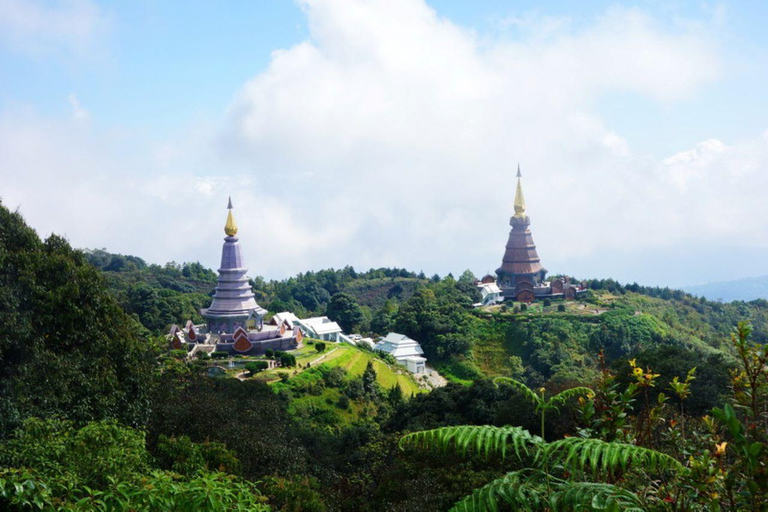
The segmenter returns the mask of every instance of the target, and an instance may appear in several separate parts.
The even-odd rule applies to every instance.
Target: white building
[[[284,312],[276,313],[272,318],[270,322],[274,325],[278,326],[284,323],[287,323],[287,327],[292,328],[296,323],[300,319],[294,314],[288,311]]]
[[[304,333],[308,337],[325,341],[332,341],[336,342],[341,341],[342,331],[341,327],[324,315],[323,317],[316,317],[305,319],[298,319],[294,320],[294,325],[300,327]]]
[[[496,282],[477,283],[479,284],[477,286],[481,295],[481,305],[485,306],[502,302],[504,300],[502,291]]]
[[[372,338],[368,337],[364,337],[359,334],[350,334],[348,337],[350,343],[355,345],[360,346],[364,345],[372,350],[375,348],[375,344]]]
[[[423,357],[423,351],[418,342],[404,335],[392,332],[378,342],[375,346],[375,350],[390,354],[401,364],[405,365],[411,373],[419,374],[426,373],[426,358]]]

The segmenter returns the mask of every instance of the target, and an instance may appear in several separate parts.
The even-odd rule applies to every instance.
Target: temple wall
[[[234,349],[234,343],[220,343],[216,345],[216,351],[223,351],[227,352],[231,355],[261,355],[268,349],[286,351],[297,349],[298,343],[295,337],[291,337],[289,338],[280,338],[253,342],[252,348],[246,352],[239,352]]]

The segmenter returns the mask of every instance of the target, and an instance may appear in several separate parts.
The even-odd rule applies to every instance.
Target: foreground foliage
[[[4,509],[83,510],[146,510],[169,511],[208,510],[269,510],[255,484],[226,473],[206,470],[202,457],[193,468],[184,455],[201,449],[177,450],[174,465],[186,468],[186,475],[154,468],[152,458],[146,449],[143,433],[111,422],[95,422],[77,430],[69,422],[31,418],[2,448],[4,469],[0,469],[0,504]]]

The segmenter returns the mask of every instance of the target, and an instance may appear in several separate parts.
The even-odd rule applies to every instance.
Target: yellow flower
[[[715,454],[717,457],[722,456],[725,452],[727,446],[727,442],[723,442],[714,446],[716,447]]]
[[[633,370],[633,374],[637,377],[639,377],[643,375],[643,372],[642,368],[635,367]]]
[[[629,363],[632,368],[635,368],[636,366],[636,359],[634,358],[630,360],[629,359]]]

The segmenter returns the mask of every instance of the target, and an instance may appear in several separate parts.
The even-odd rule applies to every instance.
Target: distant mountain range
[[[757,299],[768,299],[768,275],[746,278],[729,281],[722,281],[699,285],[686,286],[681,289],[687,292],[699,296],[703,296],[710,300],[720,300],[727,302],[738,300],[750,301]]]

